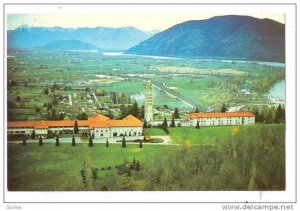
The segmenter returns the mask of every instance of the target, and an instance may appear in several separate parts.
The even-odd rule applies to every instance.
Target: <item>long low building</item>
[[[255,115],[249,112],[227,112],[223,113],[191,113],[186,115],[186,120],[181,122],[182,126],[196,126],[198,121],[200,127],[203,126],[210,126],[231,125],[244,125],[255,124]]]
[[[141,136],[143,131],[143,122],[142,122],[134,116],[130,115],[121,120],[112,120],[105,116],[100,114],[96,114],[96,115],[89,117],[88,120],[77,120],[78,128],[80,133],[86,132],[92,135],[96,138],[110,138],[120,136]],[[9,135],[20,135],[22,134],[27,135],[31,135],[34,131],[36,135],[46,137],[48,133],[63,134],[71,134],[74,132],[75,120],[46,121],[40,120],[42,121],[9,121],[7,129]]]

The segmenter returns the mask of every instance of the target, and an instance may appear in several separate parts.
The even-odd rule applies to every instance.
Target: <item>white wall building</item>
[[[98,114],[88,118],[88,120],[77,120],[78,127],[79,133],[86,132],[92,134],[96,138],[110,138],[120,136],[141,136],[143,131],[143,122],[131,115],[121,120],[113,120],[101,114]],[[9,121],[7,130],[9,135],[31,135],[34,130],[37,136],[46,137],[48,133],[52,132],[56,134],[73,134],[74,130],[75,120],[61,120],[59,121]]]
[[[191,113],[186,115],[186,119],[180,124],[183,126],[196,126],[198,121],[199,122],[199,126],[209,126],[230,125],[244,125],[255,124],[255,115],[249,112],[228,112],[224,113]]]

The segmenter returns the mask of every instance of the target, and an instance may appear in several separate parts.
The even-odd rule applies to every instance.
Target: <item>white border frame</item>
[[[237,5],[233,4],[227,5],[220,4],[219,6],[199,3],[200,4],[185,4],[191,8],[199,8],[199,11],[211,11],[222,14],[226,11],[235,12],[239,12],[244,11],[248,13],[255,12],[274,12],[285,13],[286,21],[286,90],[289,90],[286,94],[286,187],[286,191],[198,191],[192,192],[188,191],[178,192],[141,192],[137,191],[133,192],[11,192],[7,191],[7,179],[5,176],[4,185],[4,202],[72,202],[70,203],[81,202],[212,202],[239,202],[243,203],[247,201],[250,202],[295,202],[296,200],[296,144],[296,97],[296,76],[296,9],[296,5],[290,4],[261,4]],[[6,14],[15,11],[19,13],[27,11],[37,11],[41,12],[48,11],[55,12],[57,5],[19,5],[6,4],[5,8],[4,20],[6,24]],[[76,6],[78,10],[85,10],[89,7],[92,10],[106,5],[81,5]],[[4,136],[6,139],[6,113],[3,114],[4,126]],[[74,11],[74,5],[63,5],[65,9]],[[4,87],[6,87],[6,62],[4,64]],[[4,143],[5,156],[7,156],[7,139]],[[181,10],[186,7],[184,3],[176,6]],[[163,4],[158,6],[170,9],[170,5]],[[4,102],[6,102],[6,90],[3,91]],[[150,7],[153,5],[138,5],[144,7]],[[4,62],[6,59],[6,50],[4,50]],[[112,5],[115,7],[125,8],[124,6]],[[3,49],[6,49],[6,41],[4,43]],[[5,40],[7,35],[3,32]],[[134,5],[130,5],[127,7],[134,7]],[[4,105],[6,112],[6,103]],[[7,167],[5,164],[6,170],[7,173]]]

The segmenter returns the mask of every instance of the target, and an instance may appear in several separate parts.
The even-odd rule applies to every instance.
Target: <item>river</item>
[[[285,103],[285,97],[286,97],[285,93],[286,89],[285,80],[281,80],[281,81],[276,82],[272,88],[270,90],[268,96],[270,100],[274,103],[278,104],[279,103]]]

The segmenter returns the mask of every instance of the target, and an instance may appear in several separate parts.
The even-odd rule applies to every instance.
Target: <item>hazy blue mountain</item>
[[[112,50],[124,50],[136,45],[142,41],[150,37],[151,35],[133,27],[113,28],[100,27],[92,28],[85,27],[83,28],[75,28],[49,27],[34,27],[22,26],[12,30],[8,30],[7,34],[8,36],[8,48],[27,48],[38,47],[46,44],[53,41],[62,40],[78,40],[84,42],[90,43],[96,46],[101,49]]]
[[[95,45],[77,40],[56,40],[58,41],[54,41],[42,46],[40,46],[40,48],[50,50],[97,50],[97,48]]]
[[[181,23],[159,33],[137,45],[127,50],[125,53],[146,55],[169,56],[182,57],[205,58],[213,58],[236,59],[247,60],[270,61],[284,62],[285,58],[285,25],[269,19],[259,19],[247,16],[237,16],[232,15],[228,16],[219,16],[204,20],[193,20]]]

